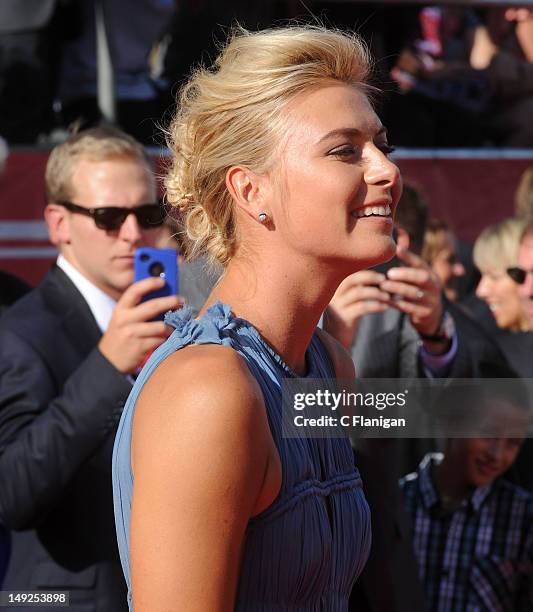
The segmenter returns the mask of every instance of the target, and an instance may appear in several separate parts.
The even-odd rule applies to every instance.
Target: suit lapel
[[[382,313],[365,315],[361,320],[357,331],[355,345],[352,350],[352,356],[354,360],[356,371],[358,377],[388,377],[392,378],[397,376],[397,357],[399,348],[401,324],[401,313],[391,308]]]
[[[73,340],[72,344],[79,348],[81,354],[86,355],[96,346],[101,336],[101,332],[87,303],[81,294],[69,278],[58,266],[54,265],[43,284],[43,291],[46,300],[60,319],[67,336]]]

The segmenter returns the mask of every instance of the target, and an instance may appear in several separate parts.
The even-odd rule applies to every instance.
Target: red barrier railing
[[[419,186],[429,203],[431,215],[448,221],[460,237],[472,241],[484,227],[513,214],[515,188],[523,171],[533,164],[533,150],[403,150],[396,151],[395,158],[405,179]],[[42,216],[44,204],[44,170],[48,151],[21,150],[11,152],[4,172],[0,179],[0,268],[18,275],[32,284],[38,283],[55,257],[55,249],[49,244]],[[153,151],[156,164],[161,165],[161,152]]]

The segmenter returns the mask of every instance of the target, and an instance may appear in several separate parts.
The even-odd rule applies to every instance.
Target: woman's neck
[[[235,259],[229,265],[225,273],[209,297],[204,308],[219,300],[230,305],[234,314],[249,321],[254,325],[268,343],[296,373],[301,375],[305,373],[305,354],[321,315],[327,306],[341,279],[327,278],[323,270],[297,270],[294,264],[269,266],[256,262],[252,264],[248,261]]]

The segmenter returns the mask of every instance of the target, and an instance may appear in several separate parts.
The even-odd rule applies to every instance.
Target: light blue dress
[[[198,320],[193,319],[189,308],[167,315],[167,323],[176,328],[168,340],[152,355],[138,378],[126,404],[118,429],[113,456],[113,482],[115,515],[120,556],[129,591],[128,599],[132,610],[129,553],[130,515],[133,483],[130,461],[131,431],[135,402],[145,382],[157,365],[176,350],[191,344],[218,344],[233,347],[243,358],[262,389],[270,427],[281,460],[282,482],[279,495],[271,506],[249,521],[235,607],[244,612],[346,611],[353,583],[364,567],[370,548],[370,516],[358,470],[354,467],[353,454],[348,440],[343,438],[327,439],[282,438],[281,382],[284,377],[296,376],[249,322],[233,316],[228,306],[216,303]],[[334,378],[333,367],[321,340],[314,334],[306,355],[309,378]]]

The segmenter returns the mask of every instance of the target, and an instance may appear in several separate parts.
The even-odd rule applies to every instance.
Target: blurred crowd
[[[113,0],[30,0],[23,2],[5,0],[0,7],[0,136],[13,144],[55,143],[67,137],[67,128],[75,123],[88,128],[110,118],[145,144],[163,144],[157,125],[165,123],[177,89],[197,62],[213,59],[217,43],[235,22],[250,28],[265,27],[290,18],[311,21],[317,16],[327,24],[360,31],[377,59],[374,80],[384,93],[378,102],[392,141],[398,146],[421,147],[499,146],[508,147],[533,147],[533,134],[529,117],[533,103],[533,22],[531,9],[526,6],[517,7],[367,3],[313,2],[306,8],[292,1],[233,2],[154,0],[136,0],[128,4],[128,20],[123,18],[123,4]]]
[[[142,144],[154,144],[155,122],[163,120],[175,86],[210,45],[206,15],[228,25],[236,17],[258,21],[275,18],[283,5],[256,3],[252,17],[250,7],[235,5],[231,15],[215,2],[182,3],[160,0],[131,3],[131,18],[124,19],[124,4],[103,3],[113,64],[119,129],[102,124],[96,57],[94,2],[38,2],[40,10],[18,22],[15,9],[11,28],[0,18],[0,133],[11,143],[57,142],[47,162],[45,222],[60,256],[47,276],[35,289],[2,271],[0,278],[0,578],[7,590],[69,590],[72,610],[127,610],[126,591],[117,551],[111,487],[111,455],[118,419],[142,363],[171,333],[159,316],[186,303],[197,313],[221,273],[201,259],[179,263],[180,295],[142,300],[163,285],[159,277],[133,282],[133,253],[140,246],[173,248],[180,255],[180,216],[167,216],[160,200],[151,161]],[[522,394],[517,397],[490,396],[484,416],[492,435],[447,440],[364,439],[354,449],[372,514],[373,542],[370,559],[352,594],[351,610],[380,611],[533,610],[533,446],[527,435],[531,419]],[[388,264],[352,274],[342,282],[323,316],[323,327],[352,355],[358,378],[530,379],[533,372],[533,168],[528,169],[516,189],[515,216],[485,228],[472,246],[462,242],[447,221],[430,217],[431,204],[407,177],[395,220],[397,255]],[[529,8],[412,7],[403,13],[363,6],[351,25],[374,28],[360,18],[374,14],[383,28],[373,31],[372,46],[382,51],[377,78],[391,87],[381,104],[395,144],[414,146],[533,146],[530,110],[533,100],[533,16]],[[74,122],[79,128],[74,134],[66,129]],[[399,16],[394,26],[385,16]]]
[[[145,356],[162,343],[171,332],[157,316],[186,302],[196,314],[221,273],[201,259],[179,263],[180,296],[160,297],[144,302],[143,297],[161,287],[160,277],[132,282],[133,252],[140,246],[173,247],[179,257],[181,225],[178,217],[167,217],[158,200],[152,165],[139,142],[115,128],[99,127],[80,131],[53,149],[47,164],[45,222],[60,255],[47,277],[34,289],[6,273],[1,275],[0,375],[0,574],[6,573],[4,589],[68,589],[74,610],[96,602],[101,610],[125,610],[126,595],[116,547],[110,479],[112,445],[121,410]],[[491,394],[483,414],[492,434],[462,439],[361,439],[356,445],[356,457],[373,517],[373,544],[370,558],[352,594],[352,610],[453,610],[490,592],[489,610],[526,610],[533,606],[533,513],[532,445],[527,435],[531,420],[526,402]],[[387,264],[352,274],[342,282],[323,316],[323,326],[352,354],[359,378],[533,378],[533,169],[526,170],[516,190],[516,216],[484,229],[473,246],[460,243],[451,225],[429,216],[430,207],[416,187],[407,181],[395,217],[397,257]],[[497,557],[480,586],[461,579],[491,553]],[[448,559],[450,549],[461,546],[461,556]],[[503,567],[510,576],[508,588],[501,585]]]

